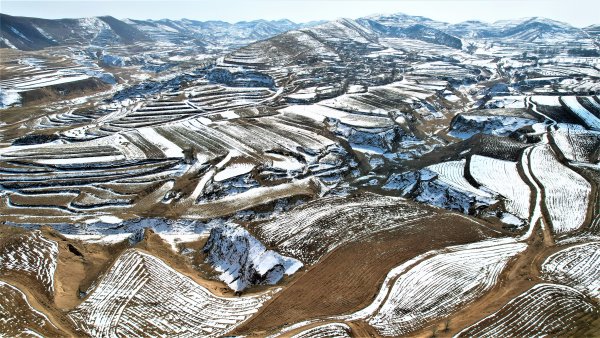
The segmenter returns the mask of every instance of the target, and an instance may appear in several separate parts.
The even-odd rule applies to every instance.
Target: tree
[[[445,323],[444,324],[444,330],[442,331],[447,332],[450,330],[450,319],[446,319]]]
[[[466,48],[467,52],[468,53],[472,55],[473,54],[474,54],[478,47],[472,42],[468,44]]]
[[[187,147],[183,149],[184,161],[187,164],[192,164],[195,162],[196,158],[196,150],[192,147]]]

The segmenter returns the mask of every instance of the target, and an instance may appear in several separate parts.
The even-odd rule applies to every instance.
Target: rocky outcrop
[[[448,184],[442,180],[438,179],[438,174],[426,168],[416,171],[412,171],[391,175],[387,182],[383,187],[384,190],[393,191],[398,191],[402,196],[411,198],[419,202],[428,204],[450,210],[455,210],[463,213],[472,215],[477,213],[477,210],[487,207],[497,202],[497,201],[491,198],[478,195],[470,191],[460,189]]]
[[[329,129],[337,135],[345,139],[353,147],[369,149],[379,153],[393,152],[403,137],[405,133],[400,127],[396,126],[385,128],[364,128],[348,125],[333,119],[329,119]]]
[[[219,278],[227,284],[233,291],[240,292],[254,285],[273,285],[277,283],[286,275],[291,275],[303,266],[301,262],[293,258],[283,256],[272,250],[267,250],[263,244],[244,229],[233,225],[225,225],[212,229],[204,250],[207,255],[206,262],[210,264],[214,269],[220,273]]]
[[[537,123],[537,121],[532,119],[514,116],[494,115],[476,115],[458,114],[452,119],[450,127],[450,135],[460,138],[466,139],[476,134],[480,133],[499,136],[507,136],[511,133],[523,127]]]
[[[274,80],[269,76],[259,72],[246,70],[232,71],[222,68],[212,68],[206,76],[210,81],[236,87],[268,87],[270,88],[275,86]]]

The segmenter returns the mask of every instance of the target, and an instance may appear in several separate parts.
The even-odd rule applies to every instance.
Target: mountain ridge
[[[502,20],[491,23],[475,20],[469,20],[454,24],[438,21],[422,16],[413,16],[402,13],[371,15],[355,19],[342,18],[330,21],[313,21],[306,23],[296,23],[288,19],[239,21],[234,23],[216,20],[203,21],[188,19],[163,19],[155,20],[117,19],[111,16],[104,16],[74,19],[44,19],[0,14],[1,24],[0,47],[28,50],[35,50],[53,46],[88,43],[101,46],[152,41],[175,44],[237,48],[256,41],[267,39],[285,32],[319,26],[333,22],[351,22],[369,30],[373,36],[410,38],[460,49],[463,44],[460,39],[510,38],[530,42],[536,40],[547,40],[556,37],[563,39],[579,39],[597,31],[592,27],[578,28],[566,23],[541,17],[529,17],[511,20]]]

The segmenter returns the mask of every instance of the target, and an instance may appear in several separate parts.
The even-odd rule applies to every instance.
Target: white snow
[[[84,241],[85,242],[97,244],[114,244],[122,242],[130,238],[132,233],[125,232],[118,234],[100,235],[92,234],[94,235],[76,234],[63,234],[66,238]]]
[[[599,119],[588,111],[587,109],[580,104],[575,96],[564,96],[560,98],[564,104],[576,115],[587,125],[590,129],[600,131],[600,119]]]
[[[40,231],[33,231],[33,232],[21,235],[3,247],[3,249],[0,253],[0,272],[13,271],[19,273],[26,273],[35,277],[51,295],[54,291],[54,274],[57,266],[58,250],[58,245],[55,241],[49,240],[43,237]]]
[[[557,107],[561,107],[560,106],[559,96],[532,96],[531,99],[534,103],[541,105]]]
[[[53,37],[41,28],[35,25],[33,25],[34,28],[47,39],[52,41],[56,41]]]
[[[301,262],[293,258],[283,256],[271,250],[267,250],[263,244],[251,235],[244,229],[231,224],[212,229],[209,239],[205,247],[207,254],[207,260],[215,270],[221,272],[219,278],[235,291],[241,291],[251,286],[255,283],[266,284],[275,284],[285,275],[292,275],[303,266]]]
[[[216,296],[190,278],[176,271],[159,259],[138,250],[130,249],[121,255],[83,303],[68,314],[80,328],[93,336],[126,336],[131,337],[164,336],[198,336],[215,337],[222,336],[246,320],[260,308],[263,303],[271,297],[271,292],[242,297],[226,298]]]
[[[591,185],[581,176],[569,168],[560,163],[548,145],[542,145],[533,147],[529,156],[531,172],[544,188],[544,201],[545,207],[548,212],[553,231],[558,234],[574,231],[580,228],[584,223],[588,207],[589,197],[591,190]]]
[[[503,213],[500,219],[503,223],[511,225],[519,226],[523,224],[523,221],[519,218],[509,213]]]
[[[255,165],[250,163],[235,163],[228,166],[217,173],[216,173],[213,180],[218,182],[222,181],[242,175],[246,174],[252,171]]]
[[[465,304],[474,301],[494,286],[500,274],[510,259],[526,248],[526,244],[516,242],[501,244],[496,240],[491,240],[464,246],[452,247],[449,253],[441,253],[420,262],[398,278],[389,293],[387,298],[376,313],[368,321],[380,334],[388,336],[396,336],[405,335],[424,326],[432,319],[448,316]]]
[[[163,136],[158,133],[155,129],[148,127],[143,128],[139,128],[138,130],[141,135],[147,140],[155,145],[161,149],[167,158],[183,158],[183,152],[181,148]]]
[[[21,102],[21,96],[16,91],[7,89],[3,89],[1,90],[0,91],[0,109],[5,108],[6,108],[13,105],[18,104]]]
[[[9,26],[10,30],[17,35],[23,39],[24,39],[31,42],[32,41],[28,38],[18,30],[15,27]]]
[[[576,331],[579,322],[592,314],[597,312],[596,305],[585,299],[581,293],[576,290],[566,286],[554,284],[538,284],[512,300],[495,313],[487,317],[458,333],[455,337],[480,337],[484,338],[505,337],[535,337],[558,336],[572,336]]]
[[[175,252],[179,252],[178,247],[179,244],[187,243],[197,241],[207,236],[207,235],[203,233],[197,234],[179,234],[161,233],[157,233],[164,241],[170,244],[173,251]]]
[[[508,161],[499,160],[494,158],[477,155],[473,155],[470,160],[470,174],[478,183],[499,194],[506,198],[505,203],[507,210],[523,220],[529,218],[530,200],[531,192],[529,187],[522,179],[518,172],[517,163]]]
[[[547,258],[542,267],[544,278],[554,282],[566,284],[582,292],[588,293],[591,297],[600,298],[600,242],[592,242],[570,247],[555,253]]]

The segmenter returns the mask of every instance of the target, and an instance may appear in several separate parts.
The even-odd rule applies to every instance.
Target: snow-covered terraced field
[[[593,130],[600,131],[600,119],[585,108],[578,100],[576,96],[562,96],[561,99],[562,103],[572,112],[578,117],[582,120],[585,126]]]
[[[598,305],[591,302],[582,294],[576,290],[566,286],[553,284],[538,284],[505,305],[497,312],[460,332],[456,337],[534,337],[557,336],[577,336],[578,329],[585,325],[585,321],[597,318],[600,312]]]
[[[290,255],[308,264],[312,264],[318,261],[323,255],[348,242],[362,238],[366,238],[377,232],[396,228],[413,219],[425,217],[431,214],[427,209],[417,207],[404,199],[367,194],[358,197],[350,198],[329,197],[305,204],[269,222],[258,225],[256,230],[257,236],[283,254]]]
[[[91,77],[85,74],[80,74],[68,72],[69,73],[56,73],[33,75],[23,79],[13,80],[4,80],[0,82],[0,86],[7,87],[11,86],[18,91],[24,91],[43,87],[72,82],[83,80]]]
[[[0,95],[0,109],[7,108],[21,103],[23,93],[34,90],[55,86],[58,88],[65,85],[77,85],[77,83],[94,78],[107,84],[114,84],[116,81],[113,75],[106,72],[95,64],[78,65],[77,63],[63,56],[59,58],[51,57],[45,60],[46,54],[44,60],[36,58],[29,58],[24,62],[18,59],[19,66],[6,66],[6,64],[0,65],[4,76],[0,80],[0,89],[3,95]]]
[[[495,203],[497,197],[493,192],[475,187],[465,178],[466,160],[441,162],[427,167],[418,172],[423,180],[417,189],[418,194],[415,199],[420,202],[426,203],[449,209],[458,210],[464,213],[468,213],[471,208],[480,205],[489,205]]]
[[[299,333],[292,336],[292,338],[348,338],[352,337],[350,328],[347,324],[339,323],[331,323],[314,327],[303,331]]]
[[[386,116],[389,111],[397,110],[398,106],[410,104],[414,102],[424,102],[428,98],[435,95],[435,91],[411,83],[405,82],[398,82],[383,86],[370,87],[368,93],[343,95],[335,98],[319,102],[319,104],[328,107],[361,114]]]
[[[3,274],[23,274],[31,276],[40,283],[43,288],[49,295],[53,295],[54,291],[54,276],[57,264],[58,252],[58,243],[43,237],[40,231],[36,231],[26,234],[15,236],[0,246],[0,277]]]
[[[600,242],[592,242],[571,247],[562,250],[548,257],[541,267],[545,278],[551,281],[568,285],[595,298],[600,298]]]
[[[62,333],[50,321],[47,316],[33,308],[22,291],[11,285],[4,282],[0,281],[0,334],[4,337],[27,337],[60,336]]]
[[[408,171],[403,173],[392,175],[383,188],[387,190],[398,190],[403,196],[410,197],[419,202],[428,204],[447,209],[459,211],[466,214],[476,213],[478,209],[484,208],[497,203],[499,197],[496,191],[484,185],[477,187],[467,180],[468,171],[466,158],[461,160],[440,162],[416,171]]]
[[[360,18],[298,24],[285,20],[230,23],[187,20],[119,20],[109,17],[61,20],[57,29],[48,20],[0,15],[10,28],[1,38],[0,99],[0,143],[0,336],[184,337],[261,336],[326,337],[375,336],[423,336],[447,319],[445,336],[481,320],[457,335],[479,337],[584,336],[587,325],[598,324],[600,290],[598,193],[596,187],[600,154],[600,59],[594,54],[600,26],[578,28],[542,17],[489,23],[474,20],[453,24],[403,14],[375,15]],[[25,235],[2,224],[33,230],[52,225]],[[559,285],[541,284],[514,298],[541,280]]]
[[[149,335],[158,336],[194,336],[213,337],[222,336],[247,319],[259,309],[264,302],[270,298],[270,293],[232,298],[224,298],[213,295],[209,290],[199,285],[191,279],[174,270],[158,258],[134,249],[130,249],[121,255],[110,270],[101,280],[85,301],[68,314],[78,326],[93,336],[111,337],[115,336],[144,337]]]
[[[432,165],[425,167],[438,175],[438,180],[453,187],[458,190],[464,191],[472,194],[487,198],[491,198],[494,196],[490,193],[482,190],[475,187],[468,182],[465,177],[465,170],[466,160],[461,160],[457,161],[450,161]]]
[[[397,336],[404,335],[421,328],[431,320],[449,315],[457,310],[462,306],[471,302],[482,296],[496,284],[498,278],[510,259],[526,248],[526,244],[516,242],[508,240],[502,241],[493,240],[489,241],[448,248],[446,253],[440,253],[424,260],[410,268],[396,279],[385,299],[377,298],[381,305],[368,320],[369,324],[376,328],[379,333],[386,336]]]
[[[499,194],[506,198],[505,203],[507,211],[522,219],[527,219],[530,214],[530,201],[531,191],[529,187],[523,180],[518,172],[517,163],[513,162],[500,160],[485,156],[473,155],[470,160],[469,170],[471,175],[478,183]]]
[[[0,203],[0,210],[12,215],[39,215],[43,209],[46,216],[57,216],[74,217],[100,211],[119,210],[135,207],[135,202],[155,192],[152,187],[158,187],[181,174],[178,160],[155,160],[100,162],[86,162],[78,163],[74,161],[51,165],[35,162],[18,161],[0,161],[0,183],[7,193]],[[162,199],[163,195],[155,198]],[[57,154],[48,156],[61,156]]]
[[[54,143],[35,146],[16,146],[0,149],[0,183],[6,192],[0,202],[0,209],[15,215],[38,215],[43,209],[46,216],[75,217],[98,212],[125,212],[142,207],[149,210],[152,205],[161,202],[177,180],[194,168],[183,163],[184,150],[193,150],[198,165],[205,163],[208,170],[210,161],[229,154],[235,157],[235,162],[215,174],[214,183],[227,187],[235,183],[229,182],[242,173],[247,173],[257,164],[262,164],[260,175],[265,180],[285,180],[302,175],[334,175],[348,170],[343,154],[344,150],[331,139],[320,134],[307,123],[302,128],[291,120],[277,116],[269,116],[256,119],[235,120],[207,125],[198,119],[190,119],[153,127],[145,127],[119,132],[91,140],[64,144]],[[243,170],[235,169],[242,163],[246,163]],[[204,187],[199,186],[197,198],[202,192]],[[144,204],[138,202],[147,197]]]
[[[550,218],[552,229],[556,234],[562,234],[577,230],[582,226],[585,220],[588,208],[591,185],[585,179],[575,172],[559,162],[551,149],[547,146],[542,145],[533,147],[529,156],[531,172],[543,187],[543,201]]]
[[[104,129],[106,132],[112,128],[131,128],[149,126],[170,122],[198,115],[201,111],[195,107],[185,102],[169,101],[161,101],[153,102],[151,101],[143,106],[132,111],[121,117],[117,120],[110,121]]]
[[[594,163],[598,160],[596,152],[600,147],[600,132],[592,131],[584,129],[582,126],[569,124],[559,124],[557,129],[553,129],[551,133],[552,140],[555,142],[561,153],[568,161],[585,162]]]

